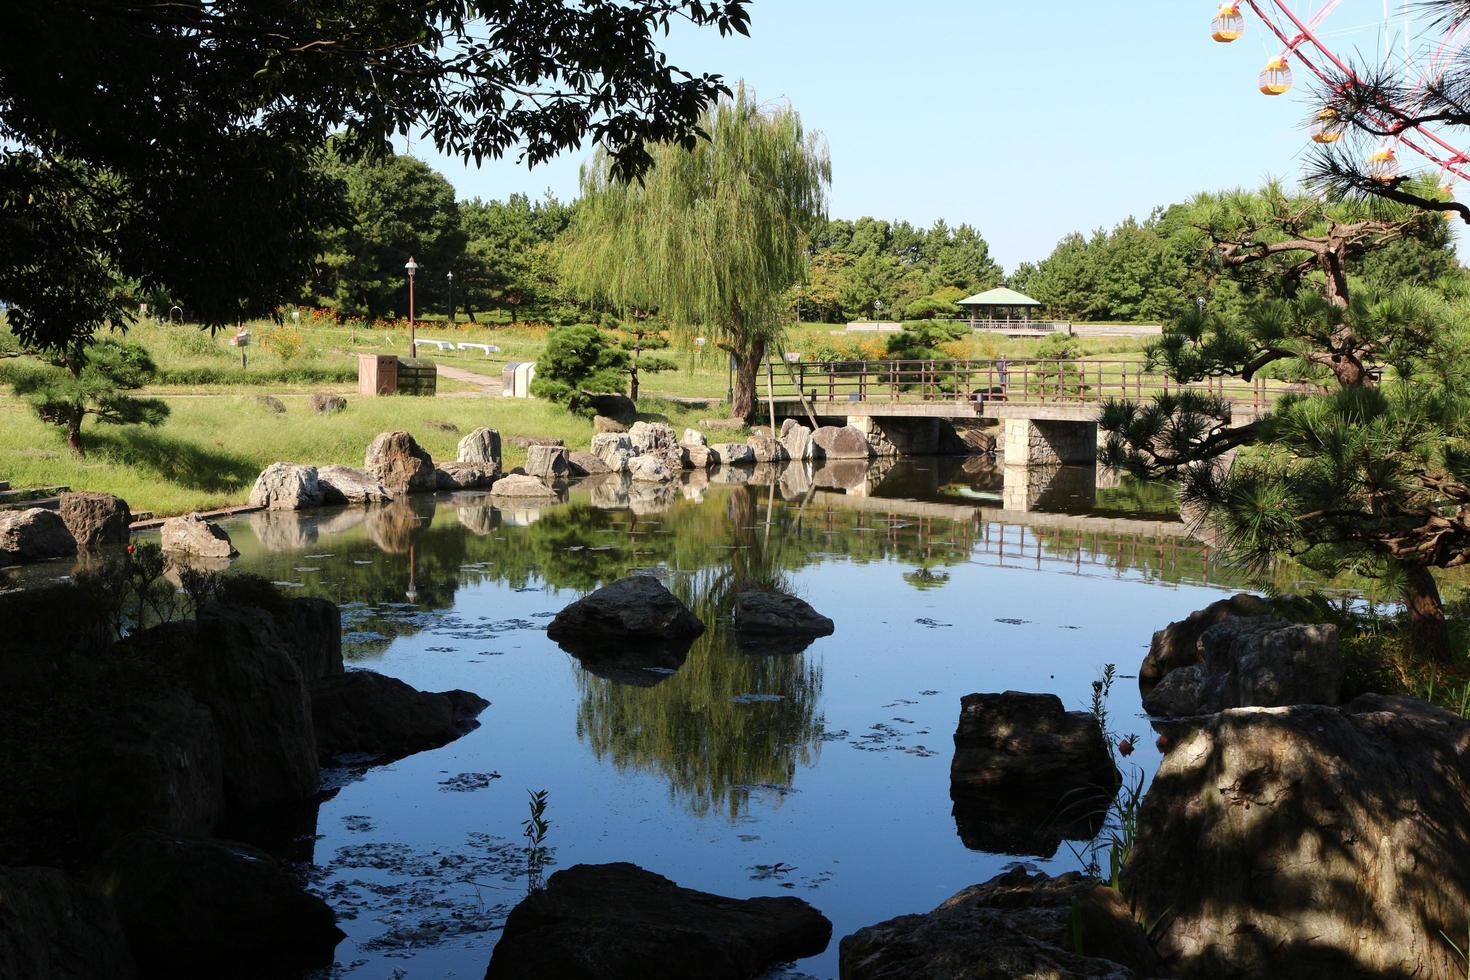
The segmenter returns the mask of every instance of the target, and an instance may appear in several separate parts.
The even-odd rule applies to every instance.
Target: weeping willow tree
[[[758,369],[772,341],[779,336],[786,311],[782,296],[805,275],[807,244],[815,223],[823,217],[831,164],[821,136],[805,132],[797,113],[789,105],[772,109],[759,106],[753,93],[743,86],[702,116],[701,127],[708,138],[684,144],[666,143],[651,147],[653,163],[640,183],[617,178],[614,159],[601,149],[581,172],[582,202],[563,248],[563,281],[582,298],[626,311],[656,309],[682,332],[705,334],[732,356],[736,371],[731,415],[749,418],[754,414]]]

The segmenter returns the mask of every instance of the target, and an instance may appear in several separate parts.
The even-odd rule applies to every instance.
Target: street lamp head
[[[446,272],[447,279],[452,282],[454,277],[451,269],[451,271]]]
[[[410,258],[404,267],[406,270],[409,277],[413,277],[419,267],[413,258],[411,256]]]

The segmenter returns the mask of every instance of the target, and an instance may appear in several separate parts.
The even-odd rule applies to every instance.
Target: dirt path
[[[503,382],[500,377],[481,374],[457,367],[440,363],[436,365],[438,376],[475,386],[474,390],[444,393],[441,397],[500,397],[503,391]]]

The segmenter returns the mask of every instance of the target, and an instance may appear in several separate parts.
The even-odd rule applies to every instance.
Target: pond
[[[1092,470],[1053,472],[1043,487],[986,462],[924,460],[828,475],[822,489],[804,472],[698,473],[699,482],[641,491],[608,479],[574,486],[561,504],[501,511],[479,493],[419,498],[383,509],[247,515],[224,522],[241,553],[235,567],[341,604],[349,665],[379,670],[425,690],[470,689],[491,701],[479,728],[453,744],[381,767],[330,774],[335,792],[321,804],[299,855],[313,861],[313,887],[338,910],[346,934],[333,976],[482,976],[505,915],[527,892],[520,823],[528,817],[528,791],[548,790],[552,867],[628,860],[690,887],[733,896],[796,894],[834,921],[834,940],[825,954],[793,965],[783,976],[835,977],[840,937],[894,915],[922,911],[1018,862],[1054,873],[1080,866],[1087,844],[1064,841],[1049,854],[1004,854],[967,847],[950,809],[949,769],[961,695],[979,691],[1055,692],[1070,709],[1085,709],[1103,665],[1117,664],[1110,728],[1143,736],[1123,770],[1151,774],[1158,762],[1133,677],[1153,630],[1215,600],[1232,583],[1167,512],[1167,489],[1098,485]],[[548,619],[584,592],[636,570],[653,570],[711,626],[677,669],[592,672],[545,637]],[[797,653],[759,655],[737,648],[725,620],[735,585],[750,581],[787,586],[836,622],[836,633]]]

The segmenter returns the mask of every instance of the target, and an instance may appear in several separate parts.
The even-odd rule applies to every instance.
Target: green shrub
[[[590,418],[595,411],[586,395],[590,392],[617,392],[623,389],[630,356],[607,334],[589,323],[556,328],[549,333],[545,351],[537,362],[537,368],[530,392],[535,396],[564,405],[572,412]]]

